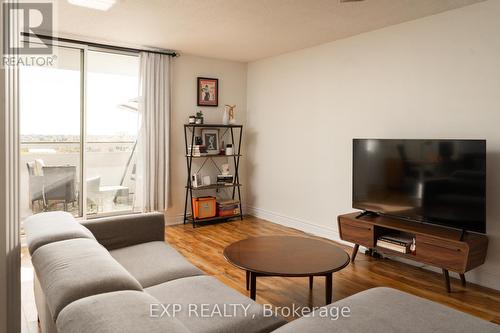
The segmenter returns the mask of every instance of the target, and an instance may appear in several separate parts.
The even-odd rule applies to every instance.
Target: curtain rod
[[[45,39],[55,41],[71,43],[77,44],[81,44],[93,47],[104,48],[112,50],[130,52],[147,52],[151,53],[167,55],[173,57],[179,56],[176,52],[172,51],[149,50],[136,48],[117,46],[99,43],[94,42],[90,42],[74,39],[58,37],[47,35],[37,34],[33,33],[21,32],[21,35],[27,37],[35,37],[41,39]]]

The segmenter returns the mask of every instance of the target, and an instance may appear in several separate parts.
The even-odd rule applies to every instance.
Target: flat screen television
[[[371,212],[418,222],[430,223],[469,231],[486,233],[486,140],[437,140],[393,139],[353,139],[353,207],[367,212]]]

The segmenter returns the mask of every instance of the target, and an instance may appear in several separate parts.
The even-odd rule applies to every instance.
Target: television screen
[[[484,233],[486,232],[486,189],[486,140],[422,140],[388,139],[353,139],[353,208],[411,220],[442,225],[455,228]]]

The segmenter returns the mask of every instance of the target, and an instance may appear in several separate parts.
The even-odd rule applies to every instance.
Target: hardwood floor
[[[338,300],[367,289],[380,286],[390,287],[441,303],[484,319],[500,324],[500,292],[469,283],[466,288],[462,287],[458,278],[452,278],[452,293],[448,294],[444,289],[441,274],[387,259],[374,259],[358,253],[355,263],[334,274],[333,283],[333,301]],[[227,285],[243,294],[248,295],[245,285],[245,272],[229,264],[222,256],[223,249],[232,242],[252,236],[269,235],[294,235],[311,236],[299,231],[252,217],[248,217],[241,221],[203,226],[193,229],[191,225],[179,225],[166,227],[166,240],[193,263],[208,274],[214,276]],[[323,306],[325,298],[323,278],[315,278],[313,290],[310,291],[308,278],[259,277],[257,284],[257,302],[271,304],[278,307],[288,306]],[[33,294],[32,268],[27,248],[22,248],[22,333],[37,332],[36,311]],[[338,244],[351,254],[351,247]],[[289,316],[289,320],[295,319]]]
[[[35,333],[39,332],[37,318],[37,313],[34,296],[33,281],[33,268],[31,263],[31,259],[27,247],[22,247],[21,250],[21,333]]]
[[[355,262],[339,272],[334,273],[333,284],[333,301],[338,300],[367,289],[381,286],[390,287],[441,303],[484,319],[500,324],[500,291],[490,289],[469,283],[466,288],[462,287],[458,278],[452,278],[452,291],[449,295],[444,289],[441,275],[424,269],[388,259],[375,259],[359,254]],[[224,247],[234,242],[251,236],[270,235],[308,235],[300,231],[282,226],[252,217],[248,217],[241,221],[203,226],[193,229],[190,224],[166,227],[166,240],[193,263],[208,274],[214,276],[227,285],[243,294],[248,295],[245,285],[245,272],[233,266],[225,260],[222,254]],[[295,305],[312,307],[324,305],[324,282],[322,278],[315,278],[314,287],[311,292],[307,278],[259,277],[257,284],[257,302],[271,304],[278,307]],[[352,248],[338,244],[350,253]],[[295,319],[289,316],[289,320]]]

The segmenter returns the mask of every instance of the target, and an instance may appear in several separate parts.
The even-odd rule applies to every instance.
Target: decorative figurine
[[[227,105],[224,108],[223,112],[222,123],[224,125],[228,125],[229,123],[229,109]]]
[[[225,109],[224,114],[225,115],[227,111],[228,119],[228,123],[231,124],[235,124],[236,122],[235,115],[235,111],[236,105],[225,105]],[[224,120],[224,115],[223,118],[223,122],[225,125]]]

